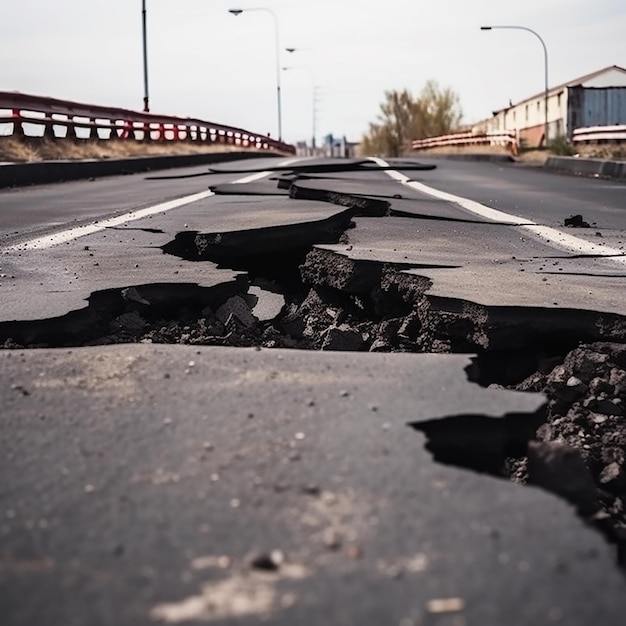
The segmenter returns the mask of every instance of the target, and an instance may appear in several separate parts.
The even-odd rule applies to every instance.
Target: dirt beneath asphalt
[[[582,345],[569,352],[562,362],[547,371],[539,370],[512,388],[524,391],[543,391],[548,397],[546,420],[538,429],[526,455],[509,461],[508,468],[512,479],[517,482],[535,484],[548,488],[570,501],[584,518],[596,525],[619,548],[619,558],[623,567],[626,563],[626,343],[595,342]]]

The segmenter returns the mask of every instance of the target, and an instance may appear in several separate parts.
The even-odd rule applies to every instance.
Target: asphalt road
[[[172,172],[118,176],[85,181],[40,185],[31,187],[2,190],[1,195],[2,219],[0,223],[0,242],[4,245],[15,238],[38,232],[48,232],[57,229],[117,215],[206,190],[208,186],[207,165],[178,170],[176,174],[185,177],[178,180],[169,179],[159,180],[160,175],[170,176]],[[254,162],[257,167],[276,165],[276,159],[259,159]],[[211,183],[231,180],[237,176],[211,176]],[[242,169],[249,166],[243,160],[239,165]]]
[[[486,163],[466,161],[436,160],[439,169],[419,178],[425,183],[438,189],[470,198],[491,207],[510,212],[538,222],[562,227],[564,219],[574,214],[582,214],[588,222],[597,224],[599,229],[623,229],[626,204],[626,188],[623,182],[581,177],[553,173],[536,166],[513,163]]]
[[[503,388],[505,374],[519,381],[537,364],[584,341],[626,342],[625,289],[626,185],[561,176],[522,167],[436,160],[437,169],[422,169],[416,161],[259,160],[216,166],[211,174],[206,167],[0,191],[0,463],[0,622],[3,626],[200,624],[382,624],[431,626],[623,623],[626,595],[615,547],[575,510],[581,503],[546,486],[525,487],[498,476],[498,467],[525,448],[546,415],[546,395]],[[481,387],[475,380],[476,353],[500,358]],[[580,213],[590,227],[566,228],[563,220]]]

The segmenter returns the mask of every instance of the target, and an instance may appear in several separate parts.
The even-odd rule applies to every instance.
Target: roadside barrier
[[[416,140],[412,141],[412,150],[425,150],[444,147],[456,147],[463,148],[479,146],[496,147],[504,148],[512,153],[514,156],[518,154],[519,148],[519,143],[517,135],[514,131],[507,131],[503,132],[468,132],[458,133]]]
[[[14,92],[0,92],[0,136],[35,137],[48,137],[56,140],[71,139],[88,139],[104,141],[113,139],[130,141],[175,142],[185,141],[195,143],[223,144],[242,148],[276,151],[295,154],[294,146],[251,131],[196,119],[162,115],[74,102]]]
[[[626,125],[613,125],[609,126],[599,126],[574,129],[572,138],[574,143],[598,144],[599,143],[626,143]]]
[[[581,176],[619,180],[626,181],[626,161],[592,158],[564,157],[553,157],[548,158],[543,166],[546,169]]]

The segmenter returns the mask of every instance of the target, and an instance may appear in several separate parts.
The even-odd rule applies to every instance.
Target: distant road
[[[77,181],[0,190],[0,204],[2,208],[2,218],[0,222],[0,245],[17,234],[22,236],[29,232],[48,232],[69,224],[80,223],[118,214],[205,190],[216,181],[229,180],[235,176],[209,177],[207,165],[175,170],[175,176],[182,177],[172,179],[172,169],[152,173],[102,178],[89,181]],[[260,167],[276,164],[276,159],[258,159],[253,162]],[[248,161],[242,161],[238,167],[246,168]],[[165,176],[167,180],[152,180],[157,176]]]
[[[573,214],[582,214],[588,222],[594,222],[603,229],[618,229],[624,226],[626,184],[618,182],[560,175],[527,166],[435,159],[439,169],[424,173],[416,178],[437,189],[472,199],[492,207],[556,226],[563,224],[563,220]],[[92,220],[206,190],[208,185],[235,179],[235,175],[207,176],[208,166],[177,170],[173,180],[171,171],[161,172],[166,180],[151,180],[158,174],[141,174],[0,191],[2,218],[0,225],[0,241],[19,231],[20,235],[33,230],[38,231],[77,221]],[[254,167],[260,168],[276,166],[276,159],[254,160]],[[244,161],[239,165],[243,169],[253,167],[252,162]]]

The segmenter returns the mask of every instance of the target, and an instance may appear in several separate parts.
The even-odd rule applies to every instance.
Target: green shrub
[[[549,143],[549,148],[552,153],[558,156],[571,156],[575,154],[575,150],[573,146],[569,141],[566,136],[560,135],[552,139]]]

